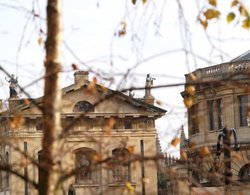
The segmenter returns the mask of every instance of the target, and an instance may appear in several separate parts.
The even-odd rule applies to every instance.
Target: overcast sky
[[[137,4],[133,5],[130,0],[93,0],[89,1],[75,0],[63,0],[63,32],[62,61],[65,71],[61,85],[65,86],[73,82],[73,73],[70,68],[72,63],[79,64],[79,68],[85,70],[87,65],[98,72],[114,75],[124,74],[130,67],[131,74],[121,87],[144,87],[146,74],[150,73],[155,78],[154,85],[184,83],[184,74],[196,69],[228,61],[244,52],[249,50],[250,34],[249,30],[245,30],[235,23],[226,24],[224,11],[222,14],[220,23],[212,20],[206,32],[212,36],[213,48],[208,40],[203,28],[197,21],[197,6],[194,1],[182,1],[186,21],[180,20],[181,16],[175,0],[150,0],[144,5],[138,0]],[[27,91],[34,97],[42,95],[44,81],[36,82],[43,75],[44,45],[37,44],[39,39],[46,40],[46,35],[39,30],[46,32],[45,9],[45,1],[17,0],[0,0],[0,64],[9,72],[18,76],[19,83],[24,87],[28,85]],[[183,90],[183,86],[153,90],[153,96],[162,102],[161,107],[168,111],[167,115],[156,122],[163,151],[175,151],[175,148],[169,146],[170,139],[177,134],[181,125],[186,126],[186,111],[179,93]],[[0,99],[7,99],[9,89],[4,74],[0,73],[0,80],[1,84]],[[200,58],[185,57],[184,48],[197,54]],[[126,22],[126,34],[119,38],[118,33]],[[219,6],[222,11],[228,10],[230,6],[223,1]],[[117,76],[111,88],[116,89],[121,77]],[[143,97],[143,91],[135,91],[135,97]],[[31,12],[32,8],[39,17],[35,17]],[[98,82],[108,82],[98,77]]]

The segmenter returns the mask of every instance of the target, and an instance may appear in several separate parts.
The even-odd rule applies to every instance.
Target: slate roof
[[[246,52],[231,60],[231,62],[237,62],[250,60],[250,50],[246,51]]]

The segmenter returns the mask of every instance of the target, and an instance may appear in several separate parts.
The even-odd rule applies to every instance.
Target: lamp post
[[[231,147],[230,149],[231,141],[231,135],[233,134],[234,137],[235,151],[239,151],[239,147],[237,141],[237,137],[236,130],[233,128],[227,128],[227,126],[226,126],[221,130],[223,131],[219,134],[217,142],[217,151],[216,153],[218,157],[221,153],[221,140],[223,141],[224,163],[224,177],[225,185],[226,185],[230,184],[232,176],[231,167]]]

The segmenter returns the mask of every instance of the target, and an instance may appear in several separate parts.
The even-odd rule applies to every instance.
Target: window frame
[[[83,147],[85,148],[80,148],[76,150],[75,149],[74,155],[75,153],[75,167],[76,171],[75,178],[75,183],[78,184],[93,184],[97,183],[98,177],[97,166],[94,160],[93,159],[93,155],[96,154],[96,151],[90,148],[87,148]],[[82,162],[83,163],[90,163],[86,165],[86,167],[78,167],[80,166],[84,166],[79,164],[79,159],[83,157],[83,155],[86,161]],[[87,171],[87,175],[82,176],[80,172],[84,170],[82,169],[86,169],[83,171]],[[86,174],[85,172],[84,174]]]
[[[129,161],[129,151],[125,148],[116,148],[112,150],[112,157],[113,161],[112,172],[112,183],[123,183],[126,181],[131,181],[131,162],[124,164],[124,161]]]
[[[249,125],[248,108],[249,104],[248,95],[239,95],[238,97],[238,101],[239,117],[239,126],[242,127],[248,127]]]

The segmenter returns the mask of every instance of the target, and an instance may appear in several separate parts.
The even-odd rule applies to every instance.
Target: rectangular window
[[[207,104],[208,110],[209,124],[210,130],[215,130],[214,125],[214,100],[208,100]]]
[[[190,115],[189,121],[190,119],[191,129],[191,134],[195,134],[199,132],[199,125],[198,110],[198,104],[194,105],[191,107],[189,113],[190,113],[189,117]]]
[[[240,122],[240,126],[248,126],[248,117],[247,113],[248,107],[248,96],[246,95],[242,95],[244,96],[239,96],[239,112]]]
[[[43,118],[37,118],[36,121],[36,130],[43,130],[44,128],[43,122]]]
[[[223,123],[222,112],[223,114],[222,105],[222,99],[220,98],[218,99],[212,100],[208,100],[207,102],[207,106],[209,121],[209,126],[210,130],[218,130],[223,128]]]
[[[132,121],[130,120],[125,120],[124,123],[124,128],[127,129],[132,129]]]
[[[218,129],[222,129],[223,128],[222,113],[222,99],[218,99],[217,98],[216,103],[217,117]]]

